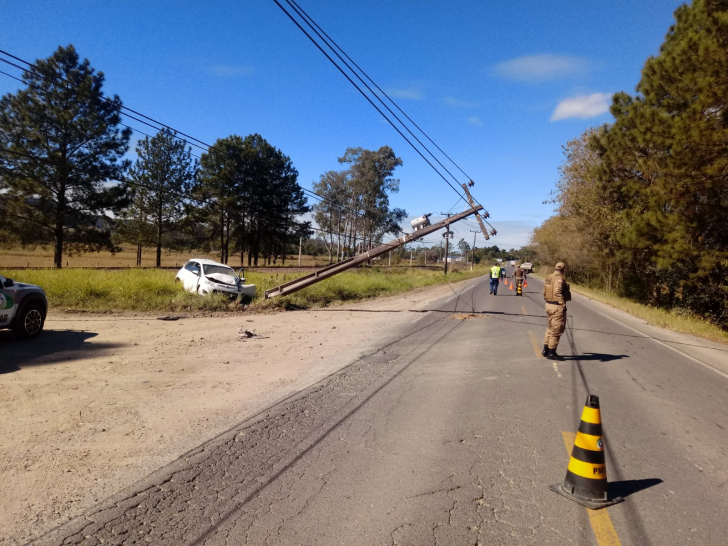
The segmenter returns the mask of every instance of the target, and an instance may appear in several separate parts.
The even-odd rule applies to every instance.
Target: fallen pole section
[[[331,265],[307,275],[266,291],[264,295],[266,299],[290,294],[347,270],[358,266],[367,261],[413,241],[420,239],[443,228],[447,228],[451,224],[478,212],[484,208],[480,205],[475,205],[470,209],[434,224],[420,229],[413,233],[405,234],[397,239],[364,252],[341,262]]]

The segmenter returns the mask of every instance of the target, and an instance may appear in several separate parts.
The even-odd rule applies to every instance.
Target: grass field
[[[136,246],[122,243],[120,252],[113,254],[109,252],[89,253],[74,255],[65,255],[63,262],[64,267],[136,267]],[[53,266],[53,249],[39,247],[32,249],[19,247],[8,249],[0,249],[0,267],[21,267],[36,268]],[[219,253],[205,253],[196,251],[188,252],[176,252],[163,249],[162,256],[162,267],[180,267],[188,260],[194,257],[219,260]],[[302,256],[301,266],[323,266],[327,264],[328,260],[327,256]],[[144,248],[142,254],[142,267],[155,267],[156,248]],[[286,261],[286,266],[298,266],[298,255]],[[233,256],[230,261],[231,267],[240,267],[239,256]],[[266,265],[259,261],[260,266]],[[276,267],[272,264],[266,267]],[[279,260],[277,266],[282,265]]]
[[[222,296],[200,296],[183,291],[180,285],[174,283],[175,270],[146,270],[134,269],[109,271],[73,269],[51,270],[19,270],[3,271],[0,266],[0,273],[15,280],[39,285],[45,289],[52,308],[63,310],[108,311],[159,311],[229,310],[231,306],[229,300]],[[390,269],[364,268],[340,274],[289,296],[265,300],[263,295],[266,290],[301,276],[304,273],[258,273],[251,271],[246,273],[247,282],[257,284],[257,293],[250,307],[254,310],[326,306],[336,302],[359,300],[387,294],[396,294],[420,287],[469,279],[484,274],[485,269],[450,273],[446,278],[443,272],[404,267]]]
[[[570,282],[572,291],[622,310],[644,320],[652,325],[669,329],[678,332],[695,335],[719,342],[728,343],[728,333],[703,318],[685,311],[675,310],[666,310],[652,307],[629,300],[604,291],[587,287]],[[546,271],[542,270],[535,275],[543,279],[551,270]]]

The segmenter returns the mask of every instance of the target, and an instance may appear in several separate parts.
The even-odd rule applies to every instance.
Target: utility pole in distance
[[[474,233],[474,239],[472,251],[471,262],[471,271],[473,271],[474,263],[474,254],[476,241],[476,237],[478,232],[477,230],[468,230],[473,233]]]
[[[445,239],[445,245],[444,268],[444,274],[447,275],[448,271],[449,249],[449,240],[453,235],[449,228],[449,223],[446,223],[446,232],[442,235]],[[448,211],[448,213],[440,213],[446,215],[449,221],[451,215]]]

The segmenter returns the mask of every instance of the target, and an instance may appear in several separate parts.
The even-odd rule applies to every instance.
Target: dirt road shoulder
[[[200,316],[158,321],[159,316],[145,314],[103,315],[50,313],[43,336],[32,342],[18,342],[7,332],[0,332],[0,481],[5,484],[0,492],[0,543],[22,543],[83,512],[90,506],[281,399],[303,389],[357,359],[387,330],[422,315],[407,311],[427,308],[429,303],[452,292],[446,284],[333,309],[267,314]],[[468,281],[452,285],[459,291]]]

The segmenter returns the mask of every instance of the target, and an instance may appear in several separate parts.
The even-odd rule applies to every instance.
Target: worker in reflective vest
[[[497,291],[501,274],[501,269],[497,261],[493,266],[490,271],[490,294],[497,295]]]

